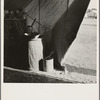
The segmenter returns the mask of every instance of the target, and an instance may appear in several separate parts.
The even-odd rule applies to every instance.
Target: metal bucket
[[[53,72],[54,68],[54,62],[53,64],[54,60],[52,59],[49,59],[45,60],[45,71],[51,73]]]

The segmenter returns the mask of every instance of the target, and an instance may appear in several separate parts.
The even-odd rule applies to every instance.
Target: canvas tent
[[[57,68],[62,68],[61,66],[61,62],[65,55],[69,47],[76,37],[78,30],[83,18],[88,5],[90,0],[5,0],[5,9],[13,10],[18,9],[22,9],[25,13],[26,11],[27,16],[26,17],[27,21],[27,25],[31,25],[34,19],[36,18],[36,22],[34,24],[32,28],[32,30],[40,33],[44,37],[43,41],[44,45],[44,57],[48,57],[53,50],[53,56],[55,60],[55,64]]]

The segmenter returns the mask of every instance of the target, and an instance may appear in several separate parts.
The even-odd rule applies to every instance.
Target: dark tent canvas
[[[6,10],[10,10],[23,9],[33,0],[4,0],[4,9]]]

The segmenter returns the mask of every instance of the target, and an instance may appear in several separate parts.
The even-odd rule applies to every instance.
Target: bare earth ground
[[[96,71],[97,67],[96,67],[97,65],[96,60],[97,56],[96,52],[97,54],[97,21],[96,19],[92,19],[84,18],[84,19],[81,25],[76,38],[72,45],[71,46],[66,54],[64,61],[63,59],[63,64],[65,65],[67,69],[66,73],[68,74],[66,75],[64,75],[64,77],[74,80],[84,83],[96,83]]]

